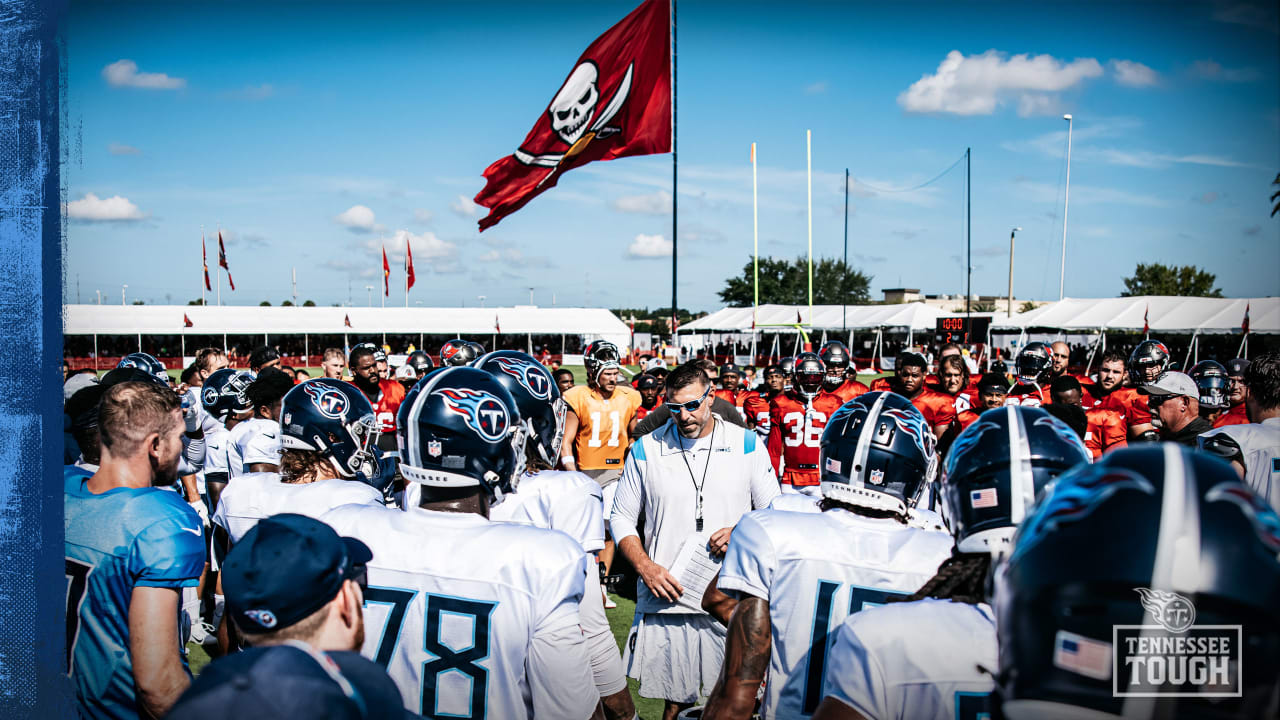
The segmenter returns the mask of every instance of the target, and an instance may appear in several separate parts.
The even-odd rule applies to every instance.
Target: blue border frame
[[[62,344],[62,233],[60,172],[63,87],[61,68],[66,49],[59,32],[68,7],[64,0],[13,0],[4,5],[0,33],[0,89],[6,101],[0,113],[0,307],[0,459],[0,643],[0,718],[75,718],[72,688],[64,672],[65,577],[58,572],[63,539],[61,477],[61,379],[58,375]]]

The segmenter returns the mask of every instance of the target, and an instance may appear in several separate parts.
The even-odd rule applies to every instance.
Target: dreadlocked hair
[[[991,555],[987,553],[963,553],[953,550],[952,556],[942,563],[933,577],[912,595],[900,598],[891,598],[891,601],[911,602],[931,598],[952,600],[975,605],[986,601],[985,588],[991,562]]]
[[[280,471],[281,482],[295,484],[315,481],[316,476],[316,466],[320,464],[329,464],[328,458],[322,452],[311,450],[287,449],[282,452],[280,463]]]
[[[528,438],[525,445],[526,472],[530,474],[553,469],[548,463],[544,461],[537,449],[538,445],[536,438]]]
[[[841,502],[824,496],[820,501],[818,506],[821,511],[826,511],[833,508],[845,510],[862,516],[877,519],[893,519],[904,525],[908,524],[909,520],[906,514],[888,510],[875,509]]]

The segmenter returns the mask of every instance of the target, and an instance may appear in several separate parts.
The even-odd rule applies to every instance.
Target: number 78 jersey
[[[492,521],[475,514],[436,512],[414,508],[406,512],[379,507],[347,505],[328,512],[321,519],[343,536],[359,538],[372,550],[364,607],[366,636],[362,654],[383,666],[399,688],[406,708],[428,718],[517,719],[534,717],[587,718],[593,711],[598,699],[579,622],[579,608],[587,572],[586,555],[574,540],[562,532]]]
[[[939,565],[950,556],[953,540],[949,534],[905,526],[892,519],[865,518],[837,508],[819,513],[761,510],[744,515],[735,528],[720,571],[718,586],[723,591],[758,597],[768,602],[771,625],[771,654],[761,713],[762,718],[806,718],[813,714],[824,696],[824,676],[830,634],[851,614],[915,592],[935,573]]]

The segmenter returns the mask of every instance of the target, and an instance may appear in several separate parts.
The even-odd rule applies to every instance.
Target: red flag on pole
[[[382,249],[382,261],[384,276],[384,296],[389,296],[389,279],[390,269],[384,245]]]
[[[185,312],[184,314],[184,327],[188,328],[193,327],[193,323]]]
[[[351,329],[352,325],[349,316],[349,314],[345,314],[344,317],[344,326]]]
[[[1246,306],[1246,312],[1245,312],[1241,328],[1243,333],[1247,335],[1250,331],[1250,303],[1247,303]]]
[[[210,282],[207,263],[207,250],[205,241],[205,237],[202,232],[202,260],[203,270],[205,289],[208,291],[212,291],[211,283]]]
[[[406,237],[406,270],[407,276],[406,293],[412,288],[415,283],[415,275],[411,250],[411,247],[408,239]]]
[[[498,316],[495,313],[495,332],[500,334],[501,330]]]
[[[228,264],[222,235],[220,230],[218,235],[219,255],[219,266],[227,271],[230,289],[233,291],[235,290],[234,282],[231,275]]]
[[[579,58],[575,66],[516,152],[495,162],[485,170],[486,186],[474,197],[474,202],[491,210],[478,224],[481,231],[494,225],[544,191],[555,186],[560,175],[590,162],[628,156],[671,152],[672,141],[670,55],[670,0],[648,0],[594,41]]]
[[[1143,334],[1149,334],[1149,303],[1144,311],[1144,321]]]

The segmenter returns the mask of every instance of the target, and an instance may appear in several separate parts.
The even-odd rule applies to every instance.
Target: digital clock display
[[[935,335],[938,343],[956,343],[960,344],[985,343],[987,338],[987,334],[991,321],[991,317],[972,317],[957,316],[953,317],[943,317],[937,319]]]

